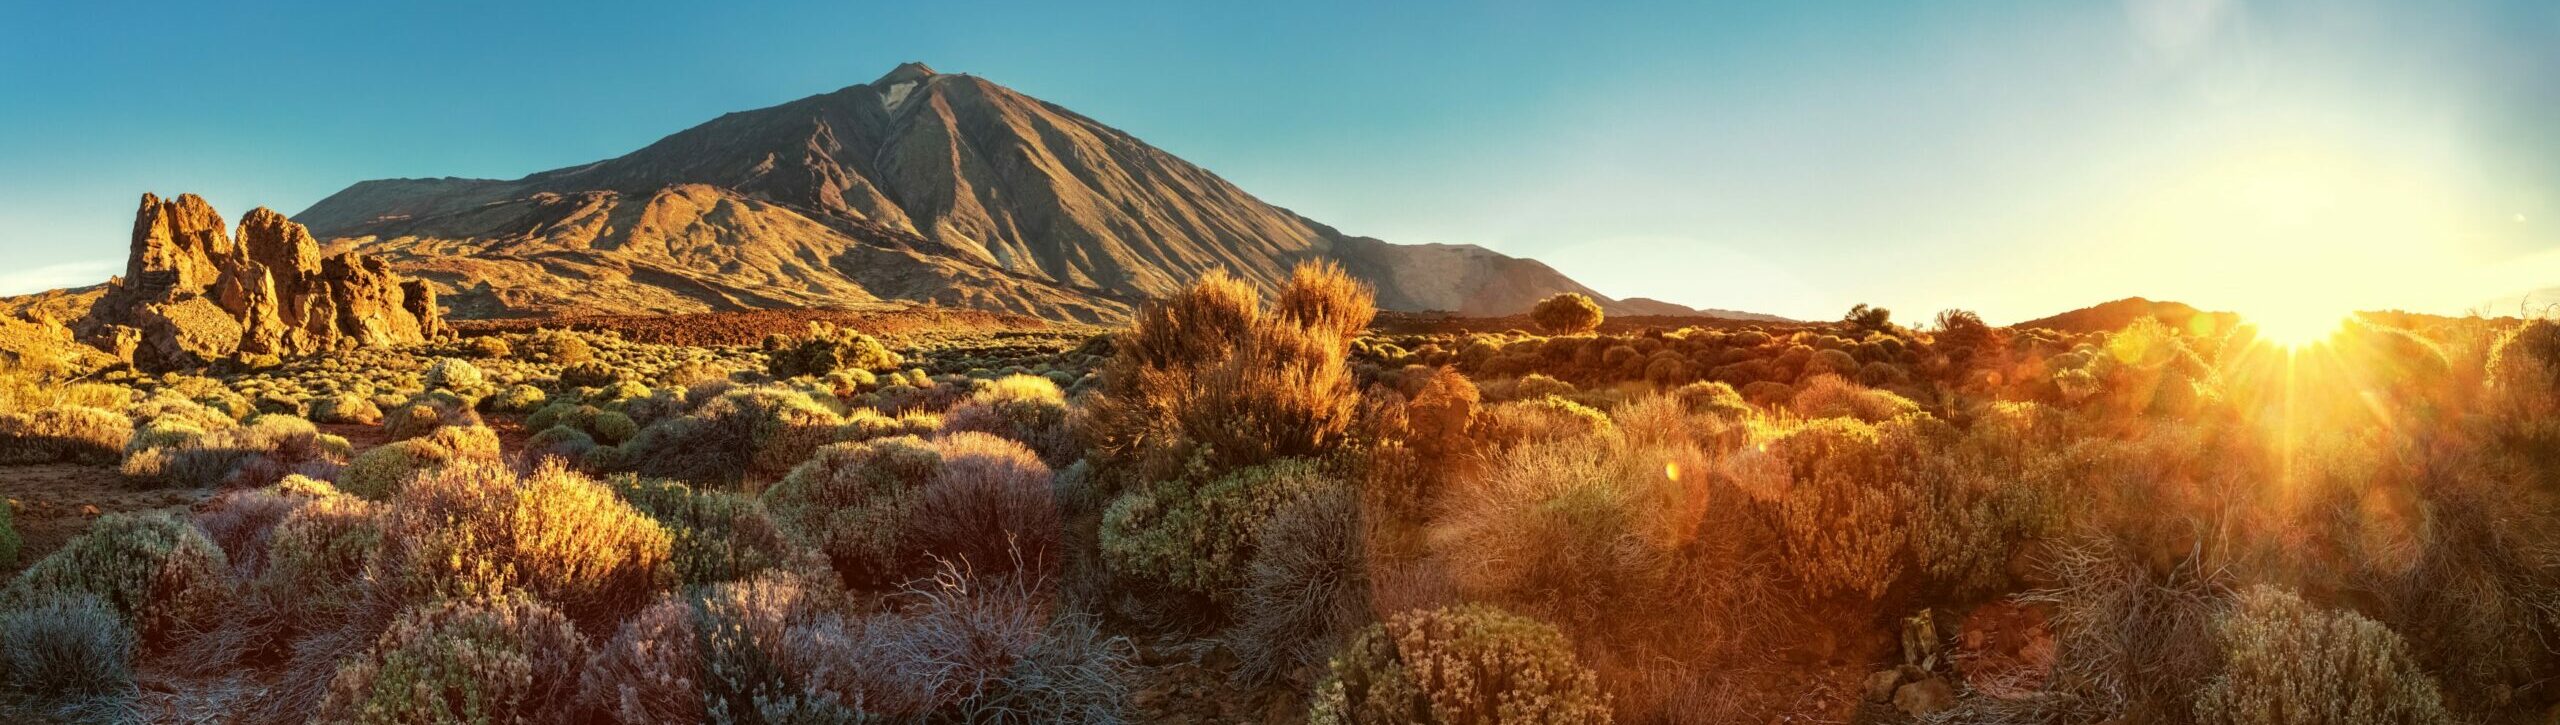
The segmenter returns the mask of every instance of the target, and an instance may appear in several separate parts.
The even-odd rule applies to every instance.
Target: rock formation
[[[189,193],[168,201],[146,193],[137,214],[126,274],[113,282],[76,327],[84,340],[140,368],[155,371],[189,367],[238,354],[303,355],[348,346],[378,346],[422,342],[443,330],[433,290],[395,274],[380,260],[350,253],[323,259],[316,241],[303,226],[262,207],[243,218],[236,238],[227,233],[223,218],[202,199]]]

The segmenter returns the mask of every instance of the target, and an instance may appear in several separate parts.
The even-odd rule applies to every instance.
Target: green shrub
[[[476,390],[486,385],[486,377],[479,368],[464,360],[451,358],[442,358],[429,365],[422,380],[430,389],[441,389],[459,392]]]
[[[1167,481],[1127,493],[1112,504],[1103,517],[1100,544],[1104,563],[1114,575],[1145,586],[1198,597],[1224,610],[1236,601],[1255,555],[1255,533],[1281,509],[1294,501],[1342,486],[1313,463],[1302,459],[1287,459],[1241,470],[1203,484],[1182,480]]]
[[[560,330],[540,330],[524,338],[521,349],[532,360],[567,366],[589,361],[593,358],[592,346],[576,333]]]
[[[1608,699],[1599,689],[1596,675],[1575,660],[1570,643],[1553,627],[1479,604],[1454,608],[1404,613],[1363,631],[1331,661],[1326,678],[1314,689],[1309,720],[1314,725],[1374,724],[1424,722],[1457,725],[1509,723],[1608,723],[1612,717]]]
[[[267,602],[282,608],[280,619],[287,639],[301,632],[320,629],[324,623],[343,621],[358,603],[363,568],[381,546],[380,505],[348,494],[317,498],[295,509],[277,524],[269,539],[265,567],[249,585]]]
[[[986,433],[1020,442],[1038,453],[1043,461],[1053,467],[1068,465],[1081,456],[1081,451],[1068,426],[1069,409],[1063,392],[1049,379],[1028,375],[1011,375],[996,381],[988,388],[977,392],[947,412],[940,429],[953,432],[970,431]]]
[[[54,591],[35,595],[0,612],[0,692],[54,701],[130,694],[133,690],[131,666],[135,645],[132,631],[112,607],[91,593],[75,591]]]
[[[820,447],[834,441],[843,418],[803,393],[779,387],[760,387],[727,391],[688,415],[665,419],[646,427],[620,447],[632,471],[648,477],[676,479],[699,485],[732,485],[743,480],[770,480],[784,475],[812,455]]]
[[[397,495],[406,481],[414,475],[439,468],[458,457],[457,452],[422,438],[391,442],[368,450],[354,459],[340,475],[337,486],[346,493],[377,501],[388,500]]]
[[[566,618],[542,603],[519,597],[455,599],[429,604],[404,612],[364,656],[339,668],[314,721],[380,723],[458,723],[556,722],[565,720],[576,689],[579,666],[584,662],[586,644]]]
[[[2195,694],[2196,719],[2209,725],[2309,725],[2317,723],[2451,723],[2433,679],[2415,664],[2401,638],[2384,626],[2355,613],[2322,610],[2285,591],[2261,585],[2242,592],[2220,621],[2224,670]]]
[[[567,365],[562,370],[558,378],[560,385],[572,388],[602,388],[613,385],[623,380],[622,372],[611,365],[603,362],[590,360]]]
[[[626,475],[614,477],[607,482],[623,499],[667,529],[672,538],[671,555],[678,583],[695,586],[747,579],[763,571],[783,566],[795,554],[778,527],[755,498],[732,492],[697,491],[681,483]]]
[[[0,415],[0,465],[8,465],[62,462],[92,465],[112,465],[122,460],[127,444],[134,434],[133,422],[123,414],[84,406],[68,405],[40,410],[30,414],[15,413]]]
[[[930,571],[930,555],[967,560],[982,571],[998,571],[1014,566],[1045,567],[1058,542],[1056,515],[1048,494],[1050,471],[1019,444],[979,434],[964,434],[934,441],[905,436],[828,446],[762,495],[778,524],[823,552],[847,585],[868,590],[895,586]]]
[[[553,464],[522,474],[494,462],[464,459],[409,480],[383,518],[384,543],[366,575],[376,589],[398,601],[423,601],[440,596],[525,590],[557,608],[587,632],[602,632],[646,603],[675,577],[670,564],[672,541],[665,529],[621,500],[610,489]]]
[[[483,425],[483,420],[469,402],[454,397],[431,394],[423,394],[388,412],[381,426],[386,436],[395,441],[424,436],[442,427],[470,427]]]
[[[12,569],[16,566],[19,554],[23,544],[21,536],[14,527],[14,507],[4,501],[0,501],[0,569]]]
[[[383,419],[383,413],[379,407],[365,397],[352,394],[339,394],[318,399],[313,402],[310,411],[314,422],[336,424],[379,425]]]
[[[528,385],[518,384],[501,390],[486,401],[485,405],[493,411],[509,413],[529,413],[543,407],[547,400],[546,394],[539,388]]]
[[[491,335],[472,338],[465,342],[464,348],[475,357],[485,359],[502,359],[514,357],[513,347],[503,338]]]
[[[1534,324],[1547,334],[1560,335],[1587,333],[1595,329],[1603,322],[1602,308],[1587,295],[1567,292],[1554,295],[1544,299],[1532,307],[1529,315]]]
[[[894,369],[903,362],[901,356],[885,347],[877,339],[848,328],[839,328],[823,322],[812,322],[808,333],[800,337],[783,340],[769,340],[767,344],[768,370],[774,377],[823,376],[838,370],[884,371]]]
[[[88,593],[113,608],[137,629],[146,643],[162,643],[210,627],[231,595],[228,566],[221,549],[196,526],[172,513],[112,513],[98,519],[90,529],[19,575],[16,586],[24,592]]]

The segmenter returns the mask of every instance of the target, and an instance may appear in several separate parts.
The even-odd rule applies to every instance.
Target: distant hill
[[[1616,308],[1610,314],[1629,316],[1693,317],[1707,317],[1742,321],[1784,323],[1798,322],[1791,319],[1773,315],[1718,309],[1701,309],[1650,298],[1634,297],[1617,301]]]
[[[620,157],[506,180],[445,178],[366,180],[325,199],[294,217],[336,251],[363,251],[438,286],[457,317],[485,318],[589,314],[673,313],[845,305],[898,299],[1083,322],[1122,319],[1139,300],[1178,289],[1215,268],[1273,290],[1301,260],[1334,260],[1376,287],[1383,308],[1501,316],[1559,291],[1591,294],[1613,313],[1631,310],[1540,263],[1469,245],[1402,245],[1345,234],[1254,197],[1220,177],[1092,119],[988,81],[908,63],[873,81],[763,109],[727,114]]]
[[[2040,328],[2077,333],[2120,330],[2143,317],[2153,317],[2168,325],[2187,327],[2200,315],[2210,323],[2210,329],[2230,330],[2240,322],[2240,317],[2235,313],[2199,310],[2187,304],[2171,301],[2152,301],[2138,296],[2104,303],[2043,318],[2012,324],[2012,328]]]

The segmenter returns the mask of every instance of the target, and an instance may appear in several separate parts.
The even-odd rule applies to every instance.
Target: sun
[[[2325,341],[2344,326],[2349,315],[2331,309],[2313,306],[2277,307],[2242,313],[2243,322],[2255,328],[2257,339],[2288,349],[2299,349]]]

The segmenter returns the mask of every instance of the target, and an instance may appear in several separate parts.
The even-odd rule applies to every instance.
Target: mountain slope
[[[1139,299],[1169,292],[1214,269],[1225,269],[1266,289],[1275,287],[1300,260],[1332,258],[1377,286],[1383,306],[1505,315],[1555,292],[1576,291],[1616,304],[1543,265],[1470,246],[1406,246],[1346,235],[1255,198],[1215,175],[1082,115],[972,76],[941,74],[911,62],[875,81],[763,109],[728,114],[617,158],[506,181],[444,178],[366,181],[333,195],[295,217],[336,248],[359,249],[444,286],[458,317],[552,315],[609,306],[623,312],[666,312],[921,301],[1080,320],[1120,318]]]
[[[2208,323],[2198,329],[2229,330],[2238,324],[2239,318],[2235,313],[2206,311],[2176,301],[2155,301],[2140,297],[2132,297],[2103,303],[2042,318],[2017,323],[2009,326],[2018,329],[2039,328],[2078,333],[2121,330],[2141,317],[2152,317],[2167,325],[2184,328],[2201,317]]]

